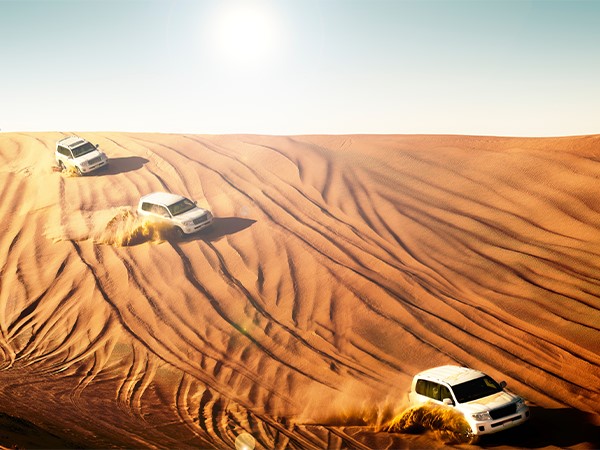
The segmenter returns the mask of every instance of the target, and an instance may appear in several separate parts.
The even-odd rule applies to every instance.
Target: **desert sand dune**
[[[475,367],[509,383],[509,388],[530,400],[533,417],[528,425],[490,437],[482,443],[496,447],[599,447],[600,408],[600,136],[534,139],[454,136],[227,136],[91,133],[80,134],[100,146],[112,160],[107,170],[79,178],[53,171],[55,142],[69,133],[1,133],[0,148],[0,413],[51,433],[38,445],[55,447],[57,437],[65,446],[151,448],[233,448],[245,432],[255,439],[255,448],[443,448],[445,441],[435,434],[386,433],[381,427],[406,408],[406,396],[413,373],[432,366],[450,363]],[[216,218],[210,231],[175,241],[165,231],[136,219],[133,212],[141,195],[161,190],[183,194],[212,211]],[[0,432],[0,445],[20,444],[16,436]]]

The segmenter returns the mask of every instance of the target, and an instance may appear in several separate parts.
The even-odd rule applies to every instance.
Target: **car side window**
[[[58,147],[58,151],[61,155],[66,156],[69,158],[72,156],[70,152],[67,148],[60,146]]]
[[[427,384],[426,380],[420,379],[418,379],[416,385],[415,389],[417,394],[422,395],[427,395]]]
[[[169,214],[166,208],[160,205],[152,205],[152,207],[151,212],[158,215],[165,217],[169,217]]]
[[[447,387],[442,385],[440,391],[440,399],[438,400],[442,401],[446,398],[451,399],[452,401],[452,396],[450,391]]]
[[[434,398],[432,399],[440,400],[440,386],[438,383],[430,382],[429,397]]]
[[[150,212],[151,210],[152,205],[149,203],[143,202],[141,208],[143,211],[147,211]]]
[[[426,380],[417,380],[417,384],[415,389],[418,394],[426,396],[433,399],[439,399],[440,393],[440,385],[434,382]]]
[[[443,401],[444,398],[448,398],[453,399],[449,389],[445,386],[432,381],[418,379],[415,388],[417,394],[426,396],[439,401]]]

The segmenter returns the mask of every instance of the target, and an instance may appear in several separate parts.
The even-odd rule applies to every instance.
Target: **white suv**
[[[529,409],[523,398],[504,390],[505,382],[498,383],[482,372],[464,367],[448,365],[426,370],[417,374],[413,379],[409,400],[412,406],[430,402],[453,408],[464,416],[471,429],[473,435],[480,435],[493,433],[519,425],[529,419]]]
[[[179,236],[197,232],[209,226],[213,220],[213,216],[210,211],[197,206],[195,202],[176,194],[161,192],[155,192],[144,196],[140,199],[137,210],[139,216],[148,218],[172,225]]]
[[[55,159],[61,170],[68,168],[72,168],[80,175],[92,172],[108,164],[108,159],[106,155],[98,149],[98,145],[95,146],[86,140],[77,136],[70,136],[57,142],[56,146]]]

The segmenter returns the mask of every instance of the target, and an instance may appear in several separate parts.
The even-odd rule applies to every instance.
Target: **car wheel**
[[[175,227],[175,236],[180,240],[184,238],[185,237],[185,233],[183,231],[180,227]]]
[[[65,170],[65,166],[63,162],[62,161],[58,161],[58,165],[61,171],[64,171]]]
[[[83,176],[83,173],[79,167],[76,167],[76,172],[78,176]]]

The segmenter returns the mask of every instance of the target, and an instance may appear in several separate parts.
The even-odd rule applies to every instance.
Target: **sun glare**
[[[266,2],[247,1],[226,2],[218,9],[212,22],[211,45],[219,58],[230,63],[239,64],[259,64],[268,61],[275,53],[282,39],[280,26],[275,13]]]

